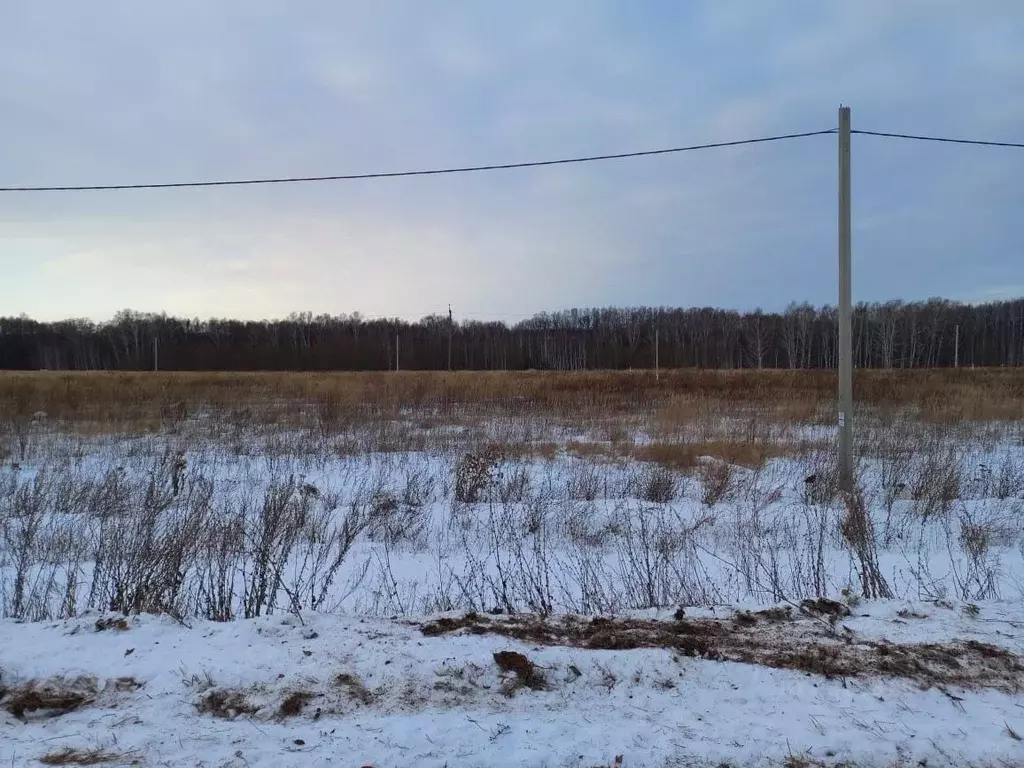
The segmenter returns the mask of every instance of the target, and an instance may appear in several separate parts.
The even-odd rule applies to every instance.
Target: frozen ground
[[[1024,765],[1024,704],[1016,692],[1024,679],[1003,662],[981,670],[993,648],[1024,652],[1024,613],[1018,605],[982,604],[976,612],[961,605],[883,601],[861,606],[835,625],[840,638],[832,638],[819,619],[801,616],[776,623],[762,619],[742,632],[762,633],[768,646],[782,636],[794,651],[811,635],[819,646],[868,647],[884,638],[893,645],[976,641],[986,651],[979,658],[961,657],[955,671],[945,661],[908,677],[880,677],[866,664],[859,673],[834,677],[801,670],[691,657],[674,647],[604,650],[521,641],[499,634],[475,634],[462,628],[432,636],[420,622],[335,617],[307,613],[225,623],[197,621],[188,628],[164,616],[130,618],[125,629],[96,630],[97,617],[33,623],[0,622],[0,670],[8,692],[31,681],[87,692],[88,702],[64,715],[31,710],[1,714],[0,765],[23,766],[68,750],[104,752],[116,764],[223,766],[606,766],[622,755],[623,766],[855,765],[997,766]],[[534,690],[498,668],[495,652],[520,652],[535,666],[540,682]],[[309,696],[286,715],[284,702],[295,693]],[[693,612],[694,618],[732,615],[722,608]],[[648,612],[644,616],[674,626],[670,612]],[[503,617],[480,617],[485,623],[503,623]],[[962,686],[942,682],[949,675],[963,681]],[[731,632],[735,622],[725,618],[720,625]]]
[[[153,765],[454,765],[611,766],[620,754],[624,766],[813,765],[1024,765],[1024,700],[1018,655],[1024,650],[1024,444],[1014,424],[935,429],[880,424],[863,432],[856,498],[838,495],[827,427],[682,436],[715,451],[692,459],[680,446],[642,433],[608,436],[522,421],[514,428],[376,424],[359,436],[290,428],[236,429],[212,421],[145,436],[75,435],[41,425],[0,467],[0,683],[4,695],[0,765],[31,765],[47,754],[70,765],[76,754]],[[741,446],[771,440],[787,448],[758,464],[722,461],[723,439]],[[853,605],[853,615],[832,622],[796,609],[818,595]],[[538,675],[533,686],[500,669],[494,653],[521,652]],[[83,705],[57,717],[22,705],[56,692]],[[560,634],[563,615],[632,617],[596,638],[585,617]],[[783,604],[791,615],[734,620],[734,612]],[[426,635],[420,625],[440,611],[458,619]],[[683,606],[687,621],[722,620],[685,632],[671,617]],[[97,632],[100,616],[114,624]]]

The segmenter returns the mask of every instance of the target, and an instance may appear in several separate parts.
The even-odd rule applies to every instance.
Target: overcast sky
[[[125,183],[374,172],[626,151],[831,128],[840,102],[851,105],[855,128],[1024,142],[1024,4],[1019,0],[859,0],[855,2],[720,0],[595,0],[296,2],[180,0],[176,2],[0,0],[0,186]],[[822,136],[797,141],[582,165],[439,177],[234,188],[0,195],[0,315],[108,318],[122,308],[195,316],[275,317],[298,311],[417,317],[454,305],[456,317],[507,318],[571,306],[656,305],[782,309],[789,301],[836,302],[836,137]],[[972,302],[1024,294],[1024,150],[949,146],[854,136],[854,301],[943,296]]]

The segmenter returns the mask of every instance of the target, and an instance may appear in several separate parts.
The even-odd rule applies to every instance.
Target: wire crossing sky
[[[836,128],[816,131],[709,143],[677,147],[545,160],[433,169],[301,177],[263,178],[182,182],[136,183],[131,184],[0,187],[0,192],[97,191],[257,185],[380,179],[453,174],[542,167],[674,154],[692,151],[757,144],[835,134]],[[961,139],[861,130],[851,130],[854,134],[966,145],[1024,148],[1024,143]]]
[[[659,149],[545,160],[433,169],[306,177],[257,178],[211,181],[150,183],[109,185],[14,187],[0,187],[0,192],[89,191],[139,189],[228,186],[362,180],[389,178],[441,175],[553,166],[682,153],[691,151],[740,146],[802,138],[835,133],[835,129],[701,144]]]

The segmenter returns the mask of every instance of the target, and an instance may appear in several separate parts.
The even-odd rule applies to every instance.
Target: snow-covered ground
[[[463,630],[432,636],[422,631],[421,622],[339,617],[305,613],[223,623],[198,621],[186,627],[167,617],[142,616],[130,619],[126,629],[96,630],[96,616],[54,622],[0,623],[0,678],[6,688],[59,677],[94,677],[97,691],[81,708],[58,717],[28,710],[20,719],[1,712],[0,765],[22,766],[67,750],[104,750],[115,764],[225,766],[611,766],[619,755],[624,766],[856,765],[996,766],[1024,764],[1024,699],[1011,691],[1024,680],[1012,675],[973,689],[871,674],[838,678],[760,665],[688,657],[671,648],[600,650],[523,642],[498,634],[475,634]],[[1016,653],[1024,652],[1024,609],[985,603],[976,612],[961,605],[882,601],[860,606],[836,630],[855,644],[885,638],[894,644],[977,640]],[[522,652],[543,677],[543,686],[511,689],[493,654],[505,651]],[[252,710],[236,716],[199,711],[209,702]],[[309,695],[290,715],[281,714],[282,703],[294,693]],[[670,611],[644,614],[672,625]],[[796,618],[778,627],[814,623],[811,618]]]
[[[790,446],[755,469],[706,456],[674,467],[672,446],[639,430],[623,439],[521,419],[513,427],[374,424],[369,437],[272,426],[238,429],[207,419],[202,424],[144,436],[81,435],[42,427],[0,469],[0,690],[4,689],[0,764],[28,765],[67,749],[151,765],[521,765],[624,766],[811,765],[1024,765],[1024,712],[1018,655],[1024,652],[1024,446],[1014,424],[887,430],[884,422],[863,431],[856,500],[837,495],[829,429],[812,425],[749,437]],[[710,653],[661,639],[592,642],[508,630],[502,614],[642,617],[669,622],[681,606],[688,619],[720,618]],[[733,622],[734,613],[825,595],[853,606],[853,615],[834,623],[800,615],[776,621]],[[47,718],[16,703],[19,694],[46,692],[46,685],[82,693],[83,707]],[[512,691],[493,654],[505,650],[525,655],[545,684]],[[488,618],[425,635],[420,624],[440,612]],[[664,462],[638,460],[661,450]],[[129,614],[120,630],[113,609]],[[279,713],[288,696],[296,713]],[[115,625],[96,631],[100,615]]]

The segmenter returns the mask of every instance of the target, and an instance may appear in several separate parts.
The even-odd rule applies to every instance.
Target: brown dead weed
[[[196,702],[196,709],[201,714],[205,714],[224,719],[232,719],[245,715],[254,715],[259,711],[260,707],[250,701],[245,691],[219,688],[208,691]]]
[[[42,756],[38,760],[42,765],[59,766],[90,766],[111,764],[132,765],[140,764],[139,758],[134,755],[114,752],[99,748],[93,749],[81,749],[68,747]]]
[[[57,677],[43,681],[32,680],[9,689],[0,689],[0,706],[13,716],[24,721],[30,716],[56,717],[75,711],[93,702],[99,692],[96,679],[91,677],[82,677],[71,679]]]
[[[969,689],[989,688],[1011,693],[1019,692],[1024,682],[1024,664],[1020,657],[1000,647],[972,640],[955,640],[945,643],[898,643],[860,638],[853,632],[809,612],[794,613],[786,610],[772,609],[760,612],[738,614],[730,619],[697,619],[661,620],[563,617],[559,619],[546,619],[529,615],[489,617],[472,613],[460,618],[442,618],[419,626],[425,636],[439,636],[455,632],[498,635],[537,645],[564,646],[584,649],[625,650],[644,648],[665,648],[689,657],[753,664],[832,678],[887,676],[908,679],[924,687],[953,685]]]
[[[538,667],[523,654],[512,651],[501,651],[493,654],[494,661],[505,677],[501,690],[503,694],[509,697],[513,696],[517,690],[524,687],[533,690],[546,690],[548,686],[546,679]]]

